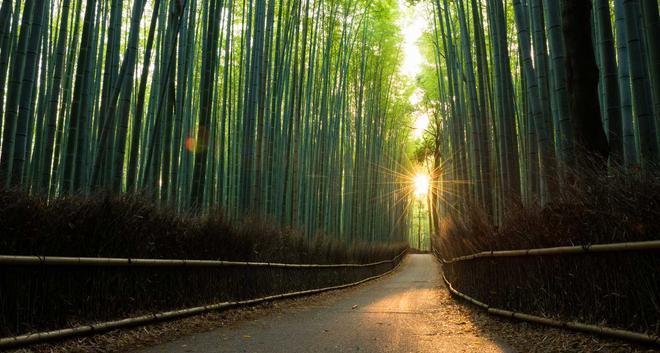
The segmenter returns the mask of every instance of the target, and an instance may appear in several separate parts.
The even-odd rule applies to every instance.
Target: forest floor
[[[476,352],[484,353],[501,352],[656,352],[651,348],[594,336],[491,317],[469,305],[456,301],[448,292],[441,280],[439,264],[429,255],[409,255],[395,274],[351,289],[219,313],[215,313],[129,330],[121,330],[102,335],[65,341],[55,345],[41,345],[15,351],[20,353],[35,352],[120,352],[133,351],[137,353],[212,352]]]

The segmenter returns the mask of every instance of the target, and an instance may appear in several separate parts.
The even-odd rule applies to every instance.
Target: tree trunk
[[[591,26],[591,13],[592,7],[591,0],[562,0],[563,4],[562,17],[563,32],[566,49],[566,63],[567,83],[569,102],[569,111],[576,143],[578,167],[587,167],[592,162],[596,168],[604,168],[609,154],[609,148],[606,136],[602,126],[598,96],[598,69],[594,55]]]

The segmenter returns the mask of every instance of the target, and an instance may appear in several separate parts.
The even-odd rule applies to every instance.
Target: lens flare
[[[197,153],[202,152],[206,150],[208,145],[208,133],[206,129],[202,126],[200,126],[198,132],[198,136],[188,135],[185,141],[185,146],[186,150],[192,153]]]
[[[430,176],[425,173],[418,173],[413,180],[414,188],[414,192],[417,197],[421,198],[427,195],[430,187]]]

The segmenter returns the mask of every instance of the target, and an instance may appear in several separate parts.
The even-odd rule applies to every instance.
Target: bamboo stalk
[[[584,245],[543,248],[495,251],[484,251],[468,255],[458,257],[447,260],[443,259],[436,253],[443,263],[448,264],[480,258],[503,257],[536,256],[589,253],[598,252],[636,251],[653,250],[660,250],[660,240],[652,241],[630,242],[606,244]]]
[[[443,273],[443,280],[452,294],[464,299],[467,301],[480,307],[490,314],[500,316],[556,327],[597,334],[645,343],[660,345],[660,337],[632,331],[613,328],[576,322],[562,321],[529,314],[494,308],[471,297],[455,289]],[[441,262],[444,261],[437,257]]]
[[[144,267],[252,267],[285,268],[335,268],[358,267],[371,267],[396,262],[398,258],[405,254],[406,249],[392,259],[366,264],[296,264],[253,262],[247,262],[212,260],[163,259],[142,259],[120,258],[104,258],[70,257],[32,256],[20,256],[0,255],[0,265],[33,265],[56,266],[98,266],[117,267],[121,266]]]
[[[252,305],[264,302],[314,294],[351,287],[386,276],[396,270],[402,262],[398,261],[394,267],[387,272],[364,279],[359,281],[346,284],[329,287],[287,293],[274,295],[252,299],[230,302],[225,302],[196,307],[151,314],[130,318],[93,324],[71,328],[29,334],[11,337],[0,338],[0,349],[11,347],[22,346],[45,341],[89,334],[95,334],[125,327],[142,325],[159,321],[184,317],[213,311],[224,310],[236,307]],[[392,262],[403,255],[405,251],[392,260],[384,262]]]

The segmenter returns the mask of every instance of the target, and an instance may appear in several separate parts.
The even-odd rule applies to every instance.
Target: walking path
[[[169,343],[138,351],[144,353],[202,352],[208,353],[235,352],[291,353],[296,352],[475,352],[483,353],[500,352],[515,352],[511,348],[493,339],[478,329],[464,309],[452,299],[442,283],[439,266],[431,255],[409,255],[404,260],[400,269],[390,276],[358,288],[342,292],[321,302],[288,309],[280,313],[269,315],[212,331],[193,335]]]

